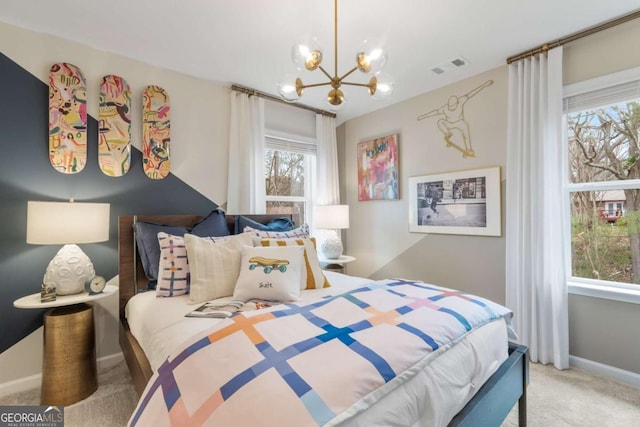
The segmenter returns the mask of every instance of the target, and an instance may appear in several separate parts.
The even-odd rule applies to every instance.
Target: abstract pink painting
[[[358,143],[357,147],[358,165],[358,201],[383,200],[395,200],[399,199],[399,190],[398,151],[398,134],[388,136]]]

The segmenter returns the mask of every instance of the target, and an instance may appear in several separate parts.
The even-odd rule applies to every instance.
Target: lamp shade
[[[27,215],[27,234],[26,241],[30,244],[73,244],[102,242],[109,240],[109,217],[110,205],[106,203],[49,202],[29,201]]]
[[[314,217],[315,227],[319,229],[345,229],[349,228],[349,205],[324,205],[322,206],[316,206],[314,212]]]

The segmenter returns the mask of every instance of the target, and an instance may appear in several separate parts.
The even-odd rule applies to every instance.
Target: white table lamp
[[[335,230],[340,229],[345,229],[349,228],[349,205],[323,205],[321,206],[315,206],[314,213],[314,223],[316,228],[328,230],[325,240],[320,245],[320,250],[327,259],[337,259],[342,255],[343,249],[342,241]]]
[[[48,265],[43,280],[43,284],[55,286],[57,295],[69,295],[83,292],[85,280],[96,275],[90,258],[75,244],[104,242],[109,240],[109,204],[105,203],[46,202],[29,201],[27,215],[27,234],[26,241],[30,244],[51,244],[64,245]]]

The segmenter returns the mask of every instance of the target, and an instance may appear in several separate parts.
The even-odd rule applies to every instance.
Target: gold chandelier
[[[334,0],[334,62],[335,68],[333,77],[321,66],[323,56],[322,52],[314,39],[309,43],[298,43],[292,47],[292,60],[300,70],[314,71],[318,69],[330,80],[324,83],[304,84],[300,78],[293,75],[286,75],[278,85],[279,94],[286,102],[294,102],[302,98],[305,88],[324,86],[332,86],[327,96],[328,103],[335,109],[342,105],[344,101],[344,92],[339,88],[343,85],[361,86],[368,88],[369,94],[375,99],[384,99],[391,95],[394,85],[393,79],[387,74],[380,71],[384,66],[387,58],[386,52],[378,46],[371,46],[365,41],[362,50],[356,54],[356,65],[342,76],[338,76],[338,48],[337,25],[338,17],[337,0]],[[357,70],[372,76],[368,83],[355,83],[343,80]]]

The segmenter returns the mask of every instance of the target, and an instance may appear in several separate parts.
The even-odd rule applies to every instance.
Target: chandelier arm
[[[358,69],[358,67],[356,66],[350,70],[338,79],[341,81]]]
[[[315,87],[331,85],[331,82],[326,82],[324,83],[319,83],[306,85],[302,85],[301,88],[306,88]]]
[[[331,81],[333,78],[322,66],[319,66],[318,69],[322,71]]]
[[[345,85],[360,86],[370,88],[371,86],[371,84],[356,83],[346,82],[342,81],[344,82],[340,82]]]

